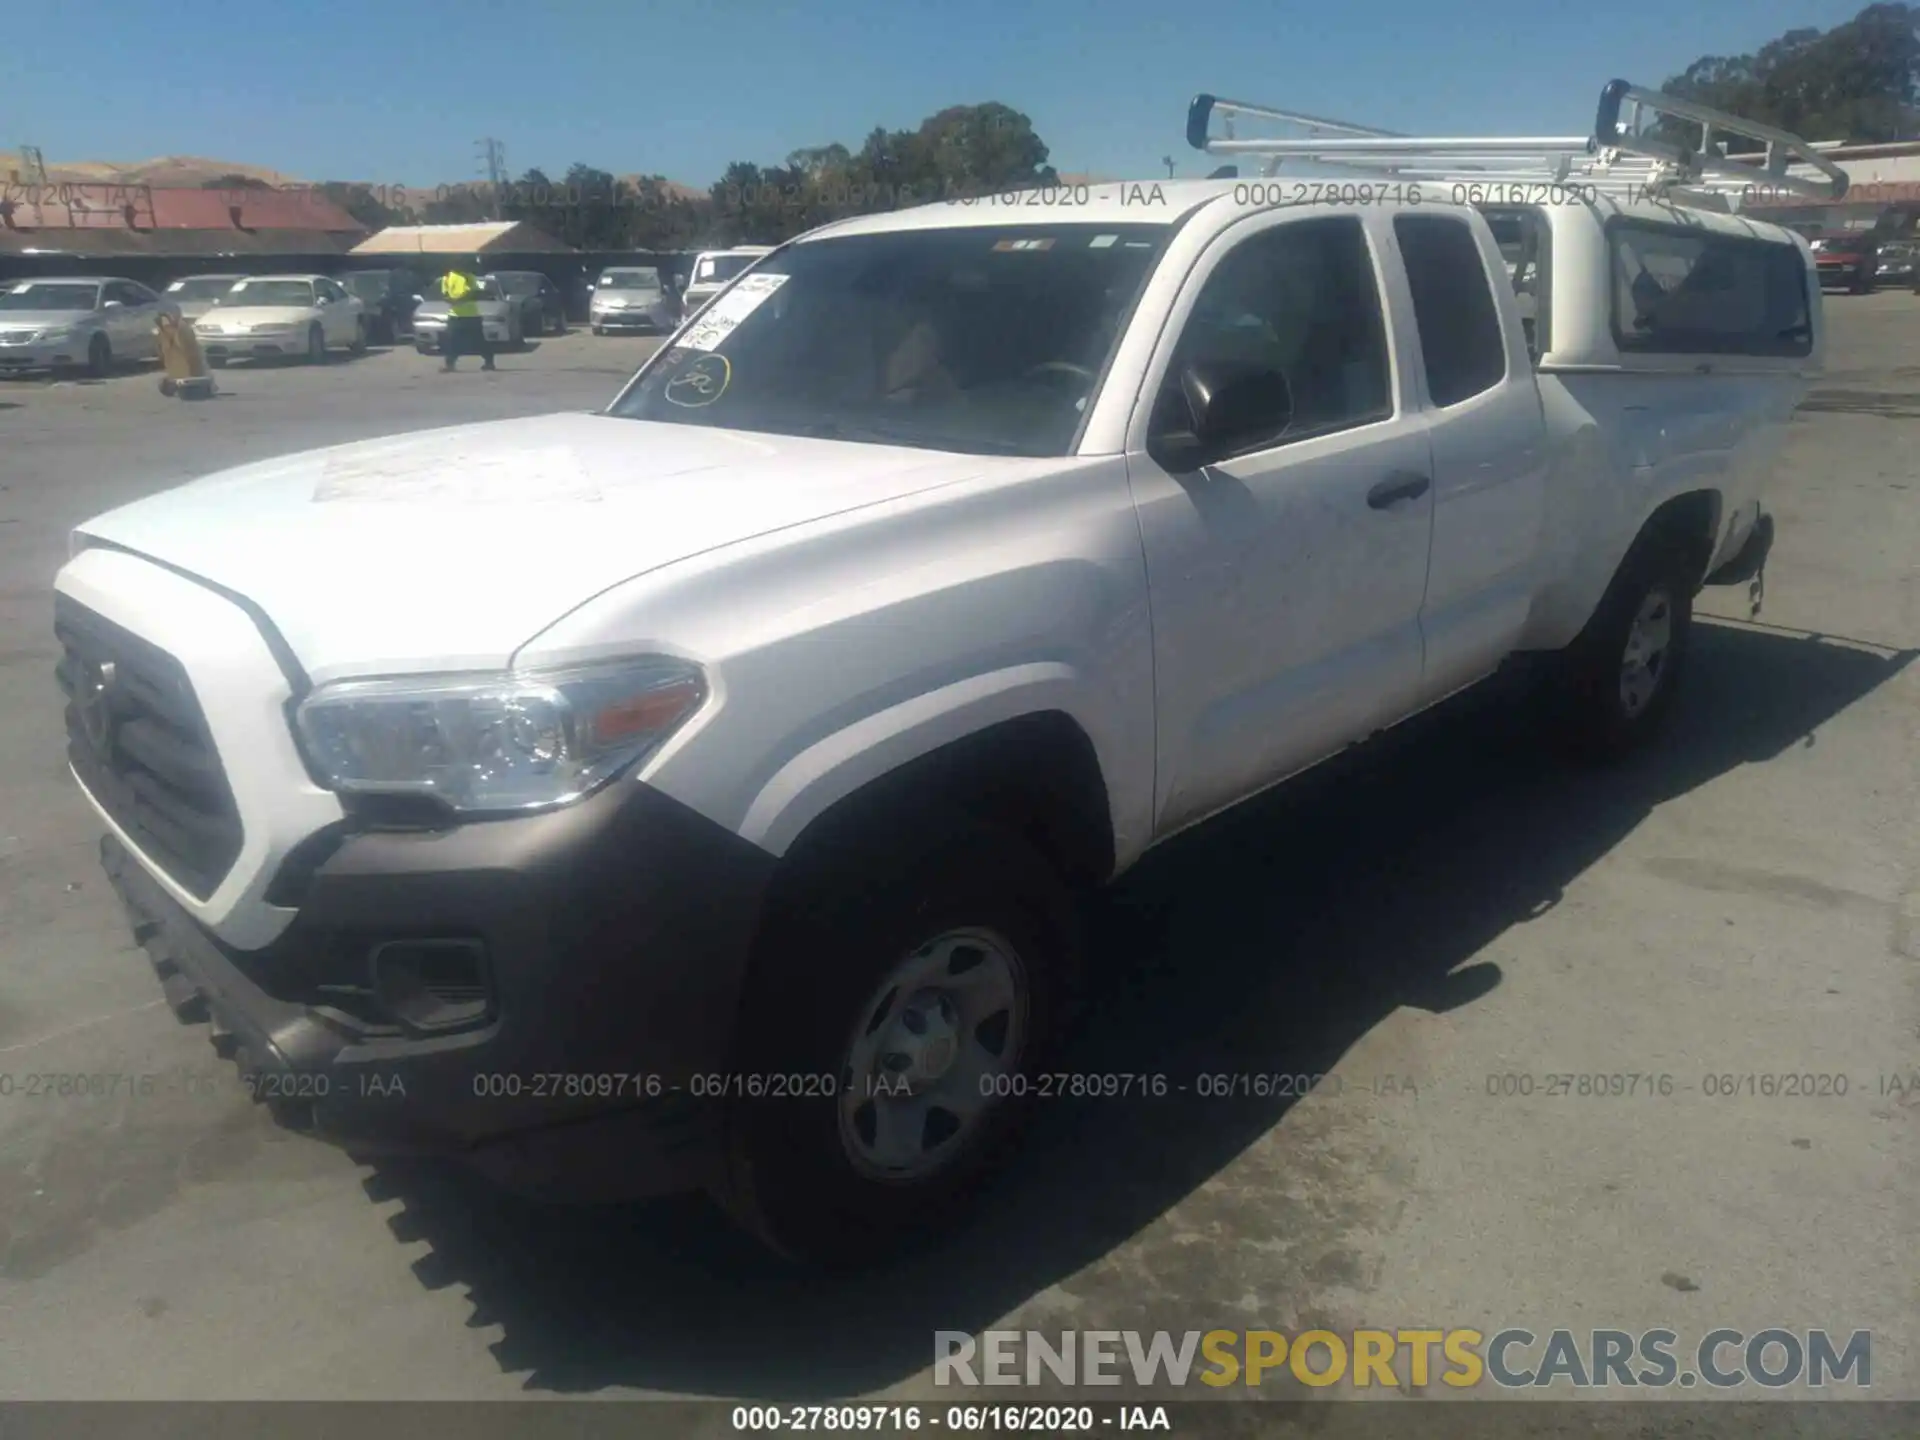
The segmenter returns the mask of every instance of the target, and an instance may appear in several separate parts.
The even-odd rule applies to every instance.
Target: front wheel
[[[326,359],[326,345],[324,332],[318,324],[309,328],[305,358],[308,364],[322,364]]]
[[[1602,761],[1617,758],[1653,738],[1667,723],[1675,703],[1689,649],[1697,570],[1682,548],[1666,537],[1650,534],[1635,543],[1582,634],[1561,654],[1558,690],[1562,737],[1580,758]]]
[[[963,826],[943,840],[905,848],[874,845],[810,875],[774,904],[743,997],[734,1093],[726,1098],[727,1163],[716,1196],[733,1215],[789,1259],[840,1266],[870,1263],[943,1233],[1016,1138],[1044,1069],[1078,950],[1071,904],[1053,869],[1016,837]]]
[[[111,371],[113,362],[111,345],[105,334],[95,333],[89,342],[86,366],[86,372],[89,377],[97,380],[107,378]]]

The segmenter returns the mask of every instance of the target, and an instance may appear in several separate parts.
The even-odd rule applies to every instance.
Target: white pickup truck
[[[1703,583],[1753,580],[1766,556],[1763,476],[1823,350],[1820,288],[1803,240],[1736,216],[1593,193],[1459,205],[1445,183],[1352,200],[1227,179],[1045,191],[846,220],[779,247],[649,361],[607,409],[437,430],[249,464],[134,503],[79,526],[56,592],[73,772],[104,822],[103,859],[178,1015],[199,1022],[285,1120],[363,1152],[445,1153],[537,1194],[612,1197],[703,1185],[785,1253],[844,1259],[933,1228],[1017,1129],[1082,969],[1071,895],[1121,875],[1158,842],[1416,713],[1527,652],[1550,657],[1563,730],[1589,754],[1617,755],[1661,725],[1684,675],[1692,600]]]

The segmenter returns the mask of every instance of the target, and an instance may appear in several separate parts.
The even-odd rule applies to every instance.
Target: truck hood
[[[1033,462],[804,438],[791,438],[572,413],[461,426],[312,451],[223,471],[109,512],[79,527],[78,533],[151,558],[245,598],[266,614],[315,684],[354,675],[504,667],[518,647],[604,589],[658,567],[767,532],[972,478],[992,468]]]

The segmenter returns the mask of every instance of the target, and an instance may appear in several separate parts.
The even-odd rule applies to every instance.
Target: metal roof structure
[[[578,251],[524,221],[457,224],[394,226],[378,231],[353,247],[351,253],[357,256],[526,254],[539,253],[574,254]]]

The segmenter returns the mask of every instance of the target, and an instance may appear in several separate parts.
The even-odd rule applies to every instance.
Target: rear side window
[[[1798,249],[1789,243],[1700,233],[1651,224],[1614,222],[1609,228],[1613,275],[1613,331],[1622,352],[1663,354],[1684,353],[1793,357],[1811,354],[1812,333],[1805,263]]]
[[[1506,358],[1500,321],[1483,258],[1473,233],[1466,222],[1449,216],[1396,216],[1395,231],[1407,271],[1422,348],[1429,393],[1435,407],[1448,407],[1495,387],[1506,375]]]

